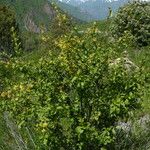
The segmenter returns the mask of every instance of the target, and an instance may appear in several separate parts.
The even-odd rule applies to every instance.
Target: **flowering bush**
[[[8,86],[6,90],[1,92],[0,97],[1,111],[9,111],[16,120],[20,127],[27,126],[32,127],[36,133],[41,144],[36,149],[59,149],[76,150],[80,149],[93,150],[108,148],[109,144],[113,143],[115,136],[115,124],[119,119],[128,117],[132,111],[140,106],[142,87],[142,79],[140,70],[133,70],[130,72],[125,68],[122,61],[121,61],[115,65],[110,65],[110,61],[116,58],[115,57],[114,50],[110,48],[106,48],[102,46],[102,42],[100,39],[97,28],[94,27],[89,29],[83,34],[76,32],[69,36],[65,36],[61,38],[55,43],[60,50],[59,54],[55,56],[52,51],[47,59],[40,59],[38,64],[27,63],[25,64],[20,61],[13,61],[6,66],[12,69],[12,76],[18,74],[17,83],[10,81],[10,86]]]

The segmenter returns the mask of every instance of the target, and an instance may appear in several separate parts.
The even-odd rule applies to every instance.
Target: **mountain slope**
[[[113,12],[115,13],[118,9],[120,7],[129,1],[127,0],[59,0],[65,2],[68,4],[71,4],[88,13],[92,16],[93,20],[106,19],[106,16],[107,18],[109,11],[108,13],[108,8],[111,7]]]
[[[53,4],[47,0],[0,0],[0,4],[4,4],[8,5],[15,10],[16,14],[17,20],[22,30],[33,31],[31,32],[39,33],[40,31],[41,26],[43,26],[47,29],[50,25],[51,21],[52,23],[54,18],[55,19],[57,12]],[[74,17],[70,16],[72,15],[67,14],[68,17],[73,18],[73,22],[74,21],[78,22],[79,20]],[[59,9],[58,11],[63,14],[65,13],[61,8],[57,8]]]
[[[119,7],[120,7],[126,3],[127,3],[127,0],[110,1],[107,0],[97,0],[93,1],[87,1],[83,3],[79,6],[81,9],[86,10],[92,15],[93,15],[93,16],[96,20],[101,19],[105,19],[108,15],[109,11],[108,10],[109,7],[111,7],[112,11],[115,13]]]
[[[43,25],[47,27],[50,21],[54,18],[55,14],[55,11],[52,5],[45,0],[10,0],[0,0],[0,4],[6,4],[13,8],[15,11],[17,15],[17,20],[22,29],[25,30],[32,31],[38,33],[40,32],[40,26]]]
[[[86,11],[82,10],[78,7],[74,6],[73,5],[58,1],[56,1],[56,4],[65,12],[76,18],[77,18],[83,21],[91,21],[93,19],[91,15]]]
[[[74,6],[77,6],[86,1],[82,0],[59,0],[62,2],[67,3]]]

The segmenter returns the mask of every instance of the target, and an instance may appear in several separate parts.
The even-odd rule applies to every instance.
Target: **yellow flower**
[[[11,93],[10,89],[7,93],[7,97],[10,98],[11,98]]]
[[[15,90],[17,90],[17,85],[16,85],[12,88]]]
[[[1,94],[1,97],[5,97],[6,95],[5,91],[4,93],[3,91]]]
[[[63,14],[63,20],[66,20],[67,19],[65,14],[64,16]]]
[[[43,128],[46,128],[48,125],[48,123],[44,122],[42,125]]]
[[[44,129],[42,129],[42,133],[46,132],[46,130]]]
[[[47,122],[43,122],[45,123],[40,123],[39,126],[43,128],[47,128],[48,124]]]
[[[25,87],[21,84],[19,86],[20,91],[24,91]]]
[[[43,36],[42,39],[42,41],[46,42],[47,41],[46,37]]]

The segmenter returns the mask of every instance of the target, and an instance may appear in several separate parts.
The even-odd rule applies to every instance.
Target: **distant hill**
[[[59,0],[59,1],[70,4],[70,5],[77,6],[86,1],[87,0]]]
[[[93,20],[99,20],[106,19],[106,18],[108,15],[108,8],[111,7],[114,14],[115,12],[116,14],[116,10],[117,11],[119,7],[123,6],[124,4],[128,2],[128,0],[61,0],[59,1],[64,2],[66,3],[77,7],[81,10],[86,12],[90,15]]]
[[[89,11],[85,11],[81,9],[78,7],[74,6],[70,4],[68,4],[64,2],[57,1],[55,0],[56,4],[65,12],[76,18],[80,19],[78,20],[87,21],[91,21],[93,18],[94,17],[87,12]]]

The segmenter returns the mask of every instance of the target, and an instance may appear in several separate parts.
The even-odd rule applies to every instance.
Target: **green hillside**
[[[84,21],[90,21],[94,18],[88,13],[89,12],[83,11],[77,7],[71,5],[58,1],[56,1],[56,3],[62,10],[76,18],[77,18]]]
[[[1,0],[0,3],[2,4],[6,4],[13,8],[15,11],[17,15],[17,20],[22,28],[30,31],[39,32],[39,26],[43,25],[48,26],[49,22],[54,16],[55,12],[52,6],[52,5],[45,0],[32,0],[28,1],[24,0]]]
[[[51,3],[46,0],[32,0],[28,1],[24,0],[0,0],[0,4],[5,4],[9,6],[13,9],[14,9],[17,15],[17,20],[21,28],[21,29],[38,33],[40,32],[40,27],[42,26],[46,26],[44,27],[48,28],[50,24],[55,17],[56,15],[56,11]],[[62,12],[60,8],[61,13],[65,13],[64,12],[63,10]],[[76,20],[78,19],[73,19]]]
[[[28,1],[24,0],[0,0],[0,4],[5,4],[9,6],[13,9],[14,9],[17,15],[17,20],[19,24],[23,30],[31,31],[37,33],[41,32],[40,31],[40,27],[44,25],[47,29],[48,28],[50,23],[54,18],[56,14],[56,11],[50,1],[46,0],[32,0]],[[66,13],[70,16],[72,16],[75,20],[88,21],[89,21],[91,17],[87,14],[83,12],[75,7],[68,5],[64,3],[54,1],[56,2],[56,3],[59,7],[62,12],[62,13]]]

